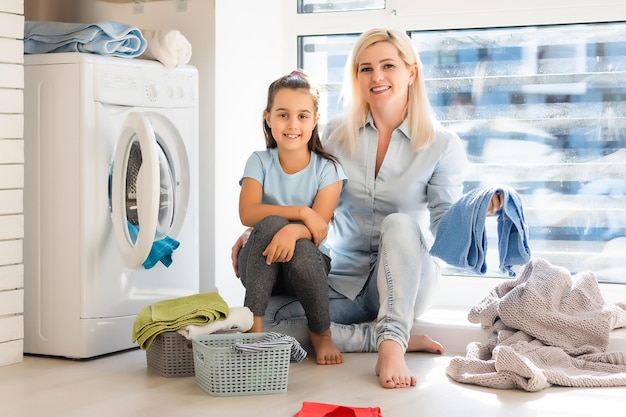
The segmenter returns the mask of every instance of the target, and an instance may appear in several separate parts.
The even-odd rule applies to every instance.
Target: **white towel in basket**
[[[187,339],[191,339],[192,336],[212,334],[221,331],[231,331],[246,332],[253,326],[253,315],[248,307],[230,307],[227,317],[221,320],[215,320],[205,325],[187,325],[178,330],[178,333],[185,337]]]
[[[256,342],[242,342],[234,344],[233,349],[244,352],[259,352],[273,347],[291,344],[291,362],[299,362],[305,359],[307,355],[307,353],[296,339],[291,336],[286,335],[275,332],[268,332],[263,338]]]

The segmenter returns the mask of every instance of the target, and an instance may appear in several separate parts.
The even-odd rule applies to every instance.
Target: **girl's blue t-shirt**
[[[336,164],[329,160],[311,152],[311,158],[307,167],[295,174],[287,174],[283,170],[279,162],[277,147],[261,151],[255,151],[248,159],[245,166],[243,175],[239,182],[240,186],[245,178],[251,178],[257,180],[263,187],[262,204],[290,206],[297,205],[311,207],[319,190],[338,181],[343,181],[342,187],[346,184],[347,178],[340,164]]]
[[[319,190],[338,181],[343,181],[342,189],[347,181],[347,177],[340,163],[335,163],[312,152],[310,161],[307,167],[295,174],[288,174],[283,171],[279,161],[277,148],[271,148],[266,150],[253,152],[246,162],[243,175],[239,182],[240,186],[245,178],[251,178],[257,180],[263,187],[262,204],[289,206],[297,205],[311,207]],[[322,243],[319,247],[321,252],[329,257],[329,249]]]

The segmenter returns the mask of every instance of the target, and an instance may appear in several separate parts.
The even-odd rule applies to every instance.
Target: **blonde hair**
[[[365,49],[378,42],[389,42],[397,48],[400,57],[407,66],[417,65],[417,74],[413,84],[407,86],[409,90],[407,108],[410,141],[415,151],[425,149],[432,143],[435,133],[435,126],[439,124],[435,118],[427,96],[422,69],[422,65],[409,37],[402,32],[392,29],[375,28],[361,34],[354,45],[346,63],[342,99],[346,113],[344,120],[331,135],[330,139],[339,142],[348,152],[353,153],[356,148],[359,130],[364,124],[370,109],[369,105],[362,95],[358,81],[358,66],[360,56]]]

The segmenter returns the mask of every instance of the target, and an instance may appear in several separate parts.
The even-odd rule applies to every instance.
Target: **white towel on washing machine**
[[[142,29],[142,33],[147,42],[147,46],[140,58],[145,59],[157,60],[163,64],[166,68],[171,69],[187,64],[190,60],[192,53],[192,48],[190,42],[177,30],[158,30]]]

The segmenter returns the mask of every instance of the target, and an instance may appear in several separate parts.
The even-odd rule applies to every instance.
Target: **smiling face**
[[[399,54],[398,50],[392,43],[385,41],[380,41],[369,46],[359,55],[357,69],[357,78],[362,96],[369,104],[371,109],[390,109],[396,109],[400,111],[405,108],[408,98],[408,85],[414,82],[417,72],[417,66],[407,66]]]
[[[269,111],[265,111],[264,115],[266,122],[271,129],[271,133],[278,146],[279,150],[292,151],[297,150],[303,147],[307,149],[307,145],[311,138],[319,117],[316,112],[313,98],[309,90],[303,89],[297,89],[283,88],[277,91],[273,99],[272,107]]]

